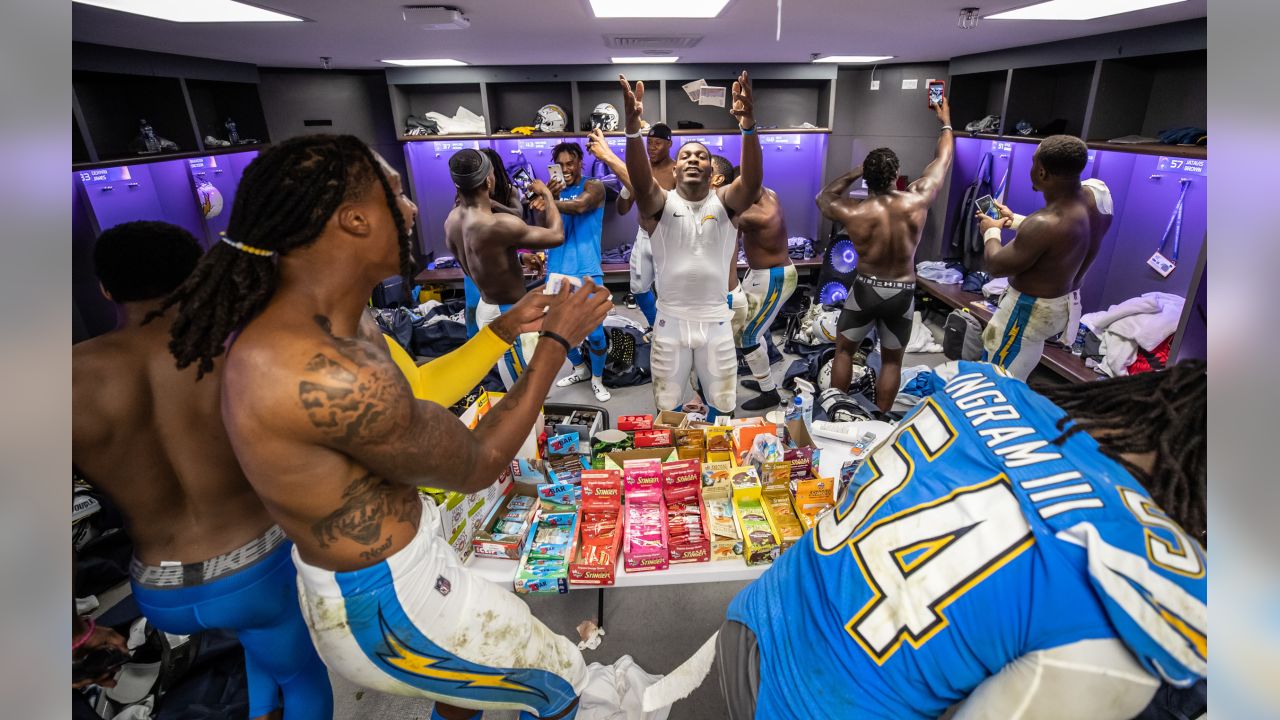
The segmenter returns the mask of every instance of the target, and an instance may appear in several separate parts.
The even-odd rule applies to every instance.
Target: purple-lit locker
[[[210,156],[186,160],[190,175],[189,181],[204,222],[204,242],[207,248],[218,241],[221,235],[227,228],[237,187],[242,173],[242,168],[236,168],[230,160],[238,155]],[[258,153],[245,153],[253,157]]]
[[[152,220],[163,219],[163,209],[147,165],[119,166],[90,170],[76,171],[82,196],[89,207],[95,237],[104,230],[119,224],[139,220]]]
[[[762,133],[760,137],[762,151],[765,185],[775,190],[780,198],[788,234],[818,240],[817,233],[821,218],[814,200],[822,188],[822,163],[826,153],[827,136],[823,134],[782,134]],[[740,148],[736,156],[727,156],[736,166],[740,161]]]
[[[1190,288],[1195,265],[1206,235],[1207,161],[1151,155],[1135,156],[1122,215],[1117,220],[1119,227],[1100,306],[1105,307],[1148,292],[1159,291],[1186,297]],[[1160,246],[1165,231],[1169,226],[1182,196],[1181,239],[1176,268],[1166,279],[1148,265],[1147,261]],[[1173,230],[1163,253],[1173,260]],[[1182,190],[1186,181],[1185,198]]]
[[[638,226],[637,212],[633,209],[625,215],[619,215],[613,202],[606,201],[602,233],[602,247],[607,250],[626,244],[633,246]],[[584,138],[584,176],[605,177],[611,174],[608,168],[589,153],[585,153],[586,142]],[[626,156],[626,137],[607,136],[606,143],[617,156],[625,162]]]
[[[1132,153],[1102,150],[1090,152],[1096,154],[1091,176],[1106,184],[1111,193],[1113,204],[1113,223],[1100,243],[1099,250],[1081,285],[1081,300],[1083,311],[1087,313],[1106,309],[1110,303],[1104,303],[1105,291],[1117,241],[1130,192],[1130,181],[1133,175],[1134,164],[1139,156]]]
[[[408,170],[412,177],[413,200],[418,206],[417,226],[423,252],[434,256],[451,255],[445,242],[443,228],[445,220],[453,207],[456,193],[449,171],[448,163],[452,156],[463,149],[479,150],[489,146],[489,141],[472,140],[450,140],[418,141],[405,143],[405,153]]]

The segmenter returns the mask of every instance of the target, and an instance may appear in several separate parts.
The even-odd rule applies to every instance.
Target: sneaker
[[[608,402],[611,398],[611,394],[604,386],[601,380],[593,378],[591,384],[593,393],[598,402]]]
[[[584,364],[575,367],[572,373],[556,382],[557,387],[565,388],[592,378],[588,366]]]
[[[632,309],[636,309],[638,306],[633,293],[628,292],[624,298],[624,304],[627,308]]]

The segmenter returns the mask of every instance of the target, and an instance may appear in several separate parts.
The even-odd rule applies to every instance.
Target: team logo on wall
[[[208,219],[218,216],[221,212],[223,208],[223,198],[219,190],[209,182],[205,181],[198,184],[197,188],[197,192],[201,208],[204,218]]]

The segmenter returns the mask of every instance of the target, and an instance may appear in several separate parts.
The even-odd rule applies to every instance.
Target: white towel
[[[1102,369],[1109,377],[1126,376],[1128,367],[1136,360],[1138,347],[1150,352],[1176,332],[1185,302],[1183,298],[1167,293],[1151,292],[1112,306],[1105,311],[1087,314],[1081,317],[1081,322],[1101,338],[1100,351],[1103,355]]]

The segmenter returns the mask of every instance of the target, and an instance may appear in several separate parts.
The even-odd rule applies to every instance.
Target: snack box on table
[[[535,519],[522,547],[520,561],[513,583],[516,593],[568,593],[568,562],[576,551],[577,539],[577,511],[556,513],[541,512]],[[562,541],[550,542],[543,538],[544,530],[562,536]]]
[[[705,441],[705,460],[709,463],[726,463],[733,464],[735,456],[731,428],[723,426],[710,426],[703,429]]]
[[[701,500],[702,464],[698,459],[670,462],[662,464],[663,495],[667,510],[668,553],[672,564],[710,561],[710,536],[708,515]],[[690,520],[695,520],[688,537],[679,538],[678,526],[672,524],[673,512],[682,504],[695,511]]]
[[[622,471],[626,462],[640,460],[656,460],[660,462],[664,462],[678,459],[676,449],[671,447],[664,448],[647,448],[610,452],[605,454],[604,461],[604,469]]]
[[[672,447],[674,444],[673,430],[671,428],[660,427],[651,429],[634,431],[634,444],[637,449],[644,448],[655,448]]]
[[[662,428],[677,429],[687,427],[689,420],[686,413],[671,411],[660,411],[654,419],[653,428]]]
[[[776,426],[764,423],[763,418],[752,418],[761,421],[757,424],[742,425],[732,428],[732,432],[734,460],[737,464],[745,464],[747,455],[752,449],[756,436],[764,434],[776,435]]]
[[[690,427],[673,431],[673,443],[677,449],[677,457],[682,460],[693,460],[706,461],[706,435],[703,429]]]
[[[729,476],[731,465],[727,462],[703,464],[703,504],[707,519],[710,538],[710,556],[712,561],[740,559],[743,552],[742,537],[735,518],[732,500],[732,487]]]
[[[790,461],[764,464],[771,466],[767,475],[761,478],[762,483],[761,496],[763,506],[776,533],[782,550],[790,548],[804,534],[804,527],[793,507],[790,485]]]
[[[605,414],[603,410],[591,407],[562,406],[548,403],[543,409],[544,421],[549,436],[566,434],[572,432],[577,432],[581,440],[588,440],[598,432],[605,429]]]
[[[751,467],[739,467],[731,469],[732,504],[744,544],[743,556],[748,566],[773,562],[781,552],[779,535],[763,499],[757,471]]]
[[[648,430],[654,428],[654,417],[651,415],[627,415],[618,417],[616,430],[631,432],[641,430]]]
[[[669,566],[667,512],[662,492],[662,478],[661,463],[654,459],[642,460],[630,460],[625,463],[623,470],[625,500],[623,509],[625,532],[623,540],[624,566],[628,573],[663,570]],[[632,523],[632,511],[656,514],[654,521],[655,536],[646,538],[648,545],[642,548],[638,546],[636,534],[642,531],[639,525]]]
[[[792,496],[794,508],[805,530],[812,529],[819,516],[834,506],[834,490],[836,483],[836,478],[820,478],[816,475],[810,478],[793,482]]]
[[[503,498],[488,515],[480,530],[476,532],[472,542],[474,553],[479,556],[516,560],[520,559],[521,549],[532,526],[539,504],[536,488],[521,483],[515,485],[511,492]],[[514,522],[517,516],[522,519],[523,527],[520,533],[500,532],[499,524]],[[511,507],[514,502],[522,507],[516,508]]]
[[[622,509],[622,481],[620,471],[598,471],[593,470],[582,473],[582,501],[578,522],[579,542],[569,564],[569,578],[572,585],[613,585],[616,579],[617,563],[625,530]],[[611,517],[615,528],[611,534],[594,536],[589,535],[593,523],[602,521],[607,523]]]

